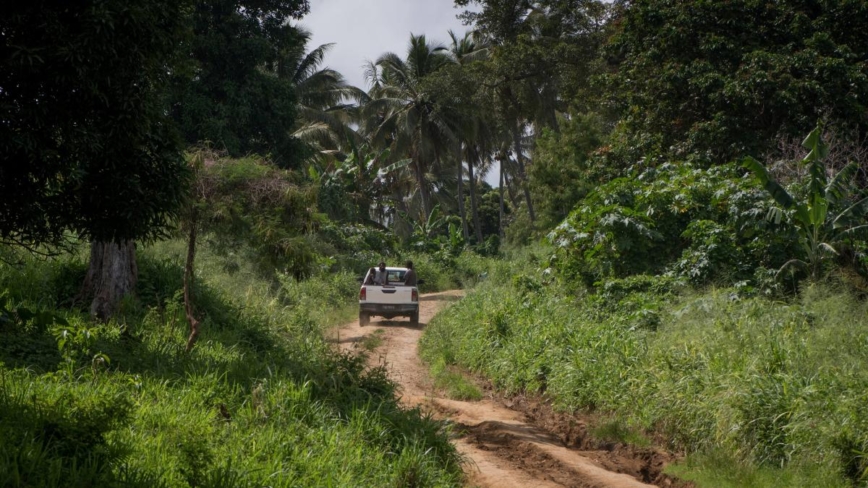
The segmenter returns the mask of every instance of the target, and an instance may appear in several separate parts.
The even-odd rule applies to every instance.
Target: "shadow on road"
[[[332,338],[327,339],[327,342],[337,344],[356,344],[360,343],[365,340],[365,335],[359,336],[353,336],[341,337],[340,339]]]
[[[423,296],[419,299],[422,301],[437,301],[454,302],[460,300],[461,298],[460,296],[452,295],[436,295],[432,296]]]
[[[420,321],[417,325],[413,325],[410,321],[404,320],[378,320],[373,319],[369,325],[371,327],[383,326],[386,327],[397,327],[404,328],[412,330],[419,330],[423,329],[426,325],[426,323]]]
[[[559,447],[564,445],[557,438],[530,425],[524,424],[515,424],[492,420],[488,420],[475,425],[467,425],[456,421],[457,432],[461,432],[470,437],[477,443],[485,443],[497,445],[506,445],[517,442],[527,442],[550,445]]]

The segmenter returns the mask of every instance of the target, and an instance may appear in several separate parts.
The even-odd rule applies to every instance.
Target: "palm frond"
[[[776,279],[780,280],[784,272],[788,271],[792,274],[797,270],[804,271],[802,272],[808,273],[810,268],[807,263],[799,259],[793,259],[788,261],[780,268],[776,274]]]
[[[830,204],[836,203],[846,191],[846,185],[851,184],[851,180],[858,170],[858,166],[854,163],[849,163],[833,177],[825,189],[825,195]]]
[[[299,84],[312,75],[317,72],[318,68],[324,61],[326,55],[334,45],[334,43],[327,43],[319,46],[308,53],[299,61],[292,78],[294,83]]]

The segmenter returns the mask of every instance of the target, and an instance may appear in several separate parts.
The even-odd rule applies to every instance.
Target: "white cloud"
[[[451,29],[460,35],[469,29],[455,17],[462,10],[455,8],[452,0],[311,0],[311,12],[299,22],[313,33],[309,48],[328,43],[336,43],[324,62],[329,67],[340,71],[350,83],[365,89],[362,66],[366,60],[374,60],[385,52],[391,51],[403,56],[406,51],[410,34],[424,34],[431,40],[445,43],[448,38],[447,30]]]

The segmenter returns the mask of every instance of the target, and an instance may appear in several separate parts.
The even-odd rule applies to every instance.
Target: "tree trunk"
[[[405,220],[407,219],[411,219],[410,210],[400,189],[396,188],[394,197],[398,213],[393,216],[394,220],[393,225],[394,233],[406,241],[412,236],[412,222]],[[402,213],[406,218],[401,218]]]
[[[418,158],[414,158],[413,164],[415,176],[419,187],[420,194],[422,201],[423,212],[425,213],[424,218],[426,219],[430,216],[432,209],[427,185],[425,181],[425,172]]]
[[[200,323],[195,317],[193,309],[192,294],[192,290],[194,278],[194,266],[197,232],[196,233],[197,221],[197,212],[194,207],[191,213],[187,255],[185,266],[183,287],[185,311],[186,317],[190,327],[190,334],[187,341],[185,350],[188,352],[193,348],[200,332]]]
[[[460,216],[462,224],[462,234],[465,242],[469,240],[469,233],[465,207],[463,187],[463,163],[461,160],[461,153],[459,150],[459,155],[457,163],[458,204]]]
[[[499,236],[502,241],[504,234],[503,226],[504,214],[504,187],[505,183],[504,162],[502,159],[500,162],[499,190]]]
[[[478,245],[483,243],[482,231],[478,211],[478,205],[476,193],[476,181],[473,169],[474,163],[478,156],[475,148],[471,153],[468,159],[468,168],[469,184],[472,216],[475,234]]]
[[[106,321],[116,313],[121,300],[124,296],[134,294],[137,281],[137,267],[134,241],[109,242],[93,241],[91,244],[90,261],[80,296],[86,299],[92,298],[90,309],[90,315],[102,321]]]
[[[507,192],[507,194],[514,209],[518,209],[518,200],[515,194],[514,186],[515,184],[515,177],[510,177],[509,172],[504,171],[503,176],[504,182]],[[507,160],[506,159],[501,162],[502,166]]]
[[[535,221],[535,214],[527,182],[526,170],[523,153],[521,149],[521,143],[518,123],[513,120],[513,143],[519,170],[520,184],[523,190],[527,205],[529,215],[532,225]]]

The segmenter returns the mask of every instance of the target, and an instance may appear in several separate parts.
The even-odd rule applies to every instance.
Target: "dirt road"
[[[428,368],[420,362],[417,352],[417,345],[425,326],[438,311],[463,296],[460,290],[422,296],[419,326],[412,326],[407,319],[373,320],[368,326],[360,327],[358,321],[337,330],[335,339],[344,350],[359,349],[363,343],[378,344],[368,358],[372,365],[385,364],[391,378],[400,384],[403,396],[402,401],[409,405],[422,405],[440,418],[446,418],[455,423],[458,436],[452,441],[468,461],[465,468],[470,486],[506,488],[541,487],[622,488],[655,486],[638,481],[635,477],[605,469],[624,464],[624,460],[608,460],[598,451],[585,451],[568,448],[561,438],[529,423],[527,414],[506,407],[491,398],[473,402],[457,401],[440,397],[428,375]]]

